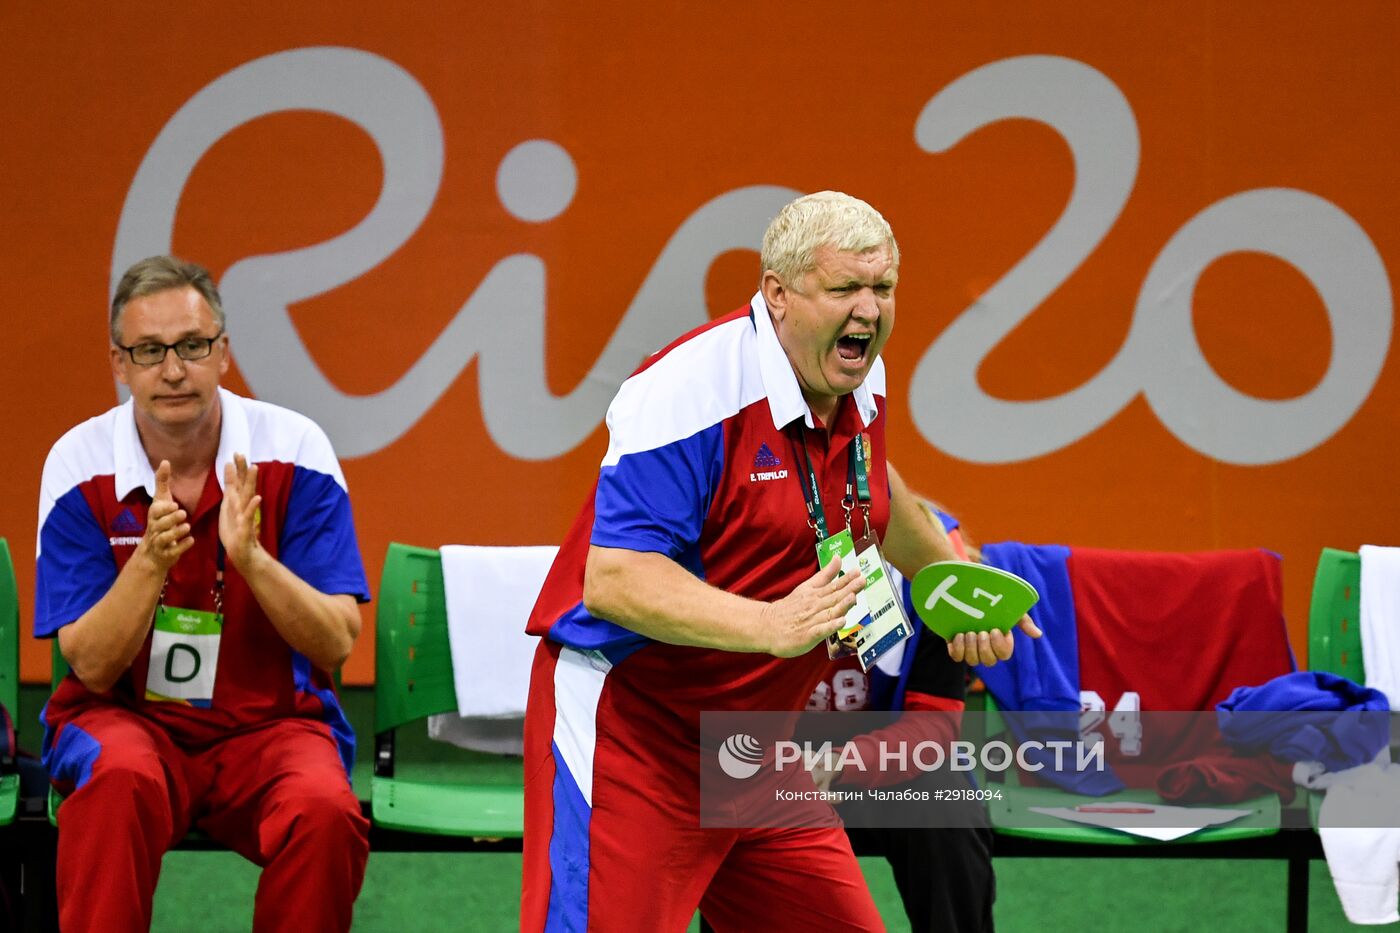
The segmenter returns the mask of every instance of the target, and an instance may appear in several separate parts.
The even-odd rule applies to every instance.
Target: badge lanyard
[[[858,573],[866,584],[846,613],[843,626],[826,639],[828,656],[832,659],[853,655],[857,657],[862,670],[868,671],[878,658],[910,636],[912,632],[898,591],[879,548],[878,538],[871,522],[871,496],[863,433],[857,434],[850,443],[845,493],[841,503],[847,527],[830,536],[821,501],[820,484],[812,464],[803,429],[801,435],[805,473],[800,479],[809,524],[817,538],[818,563],[826,567],[834,560],[840,561],[841,573]],[[851,512],[858,506],[864,515],[864,535],[855,541]]]
[[[221,540],[217,543],[216,560],[216,575],[212,590],[215,614],[222,618],[225,560],[225,550]],[[163,580],[157,603],[158,608],[164,605],[166,590],[168,583],[168,577]]]
[[[850,454],[848,460],[845,494],[841,502],[846,522],[846,528],[852,530],[851,514],[858,504],[863,514],[866,535],[871,534],[871,499],[867,465],[864,452],[864,433],[859,433],[850,441]],[[819,543],[830,537],[821,496],[820,482],[813,468],[805,437],[805,427],[799,426],[805,473],[799,480],[808,516],[808,523]]]
[[[225,561],[225,550],[221,540],[217,543],[216,558],[216,574],[213,592],[214,602],[214,612],[222,619]]]

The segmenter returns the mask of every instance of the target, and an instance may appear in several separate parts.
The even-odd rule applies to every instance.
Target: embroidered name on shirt
[[[773,452],[766,443],[762,443],[752,462],[756,471],[750,473],[750,483],[786,479],[789,472],[785,469],[778,470],[773,468],[781,466],[782,462]]]

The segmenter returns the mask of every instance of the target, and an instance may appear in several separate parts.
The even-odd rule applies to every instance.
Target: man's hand
[[[229,560],[246,575],[261,548],[259,541],[261,496],[257,494],[257,465],[249,466],[243,454],[235,454],[234,462],[225,465],[224,496],[220,507],[219,524],[219,536]]]
[[[225,465],[224,495],[219,514],[219,536],[228,558],[252,590],[254,598],[287,644],[323,670],[332,671],[344,663],[360,630],[360,614],[353,595],[323,593],[299,577],[265,550],[259,541],[261,496],[257,494],[257,466],[248,464],[243,454],[235,454],[233,462]]]
[[[172,466],[163,459],[156,468],[154,494],[147,512],[146,529],[131,560],[124,564],[111,587],[96,603],[74,621],[58,629],[59,650],[79,680],[94,694],[110,690],[132,663],[145,642],[169,569],[195,544],[187,514],[175,500],[171,488]]]
[[[761,613],[761,631],[767,641],[766,652],[778,657],[795,657],[805,653],[843,626],[846,613],[856,603],[856,595],[864,586],[864,577],[858,572],[839,578],[840,560],[834,557],[827,565],[798,586],[787,596],[765,606]]]
[[[949,656],[955,661],[992,666],[999,661],[1010,660],[1014,651],[1014,641],[1012,635],[998,630],[987,632],[957,634],[948,645]],[[1018,627],[1030,638],[1040,638],[1043,631],[1026,614],[1018,623]]]
[[[829,792],[832,783],[839,774],[839,768],[823,763],[817,763],[812,767],[811,772],[812,779],[817,790],[823,792]]]
[[[170,462],[163,459],[157,467],[155,493],[148,510],[146,529],[137,550],[148,558],[162,575],[168,572],[180,557],[194,545],[194,540],[190,533],[191,528],[187,521],[187,513],[176,503],[170,488],[172,469]]]
[[[836,749],[831,747],[821,759],[810,761],[808,767],[817,790],[824,792],[829,791],[832,784],[842,771],[841,760]]]

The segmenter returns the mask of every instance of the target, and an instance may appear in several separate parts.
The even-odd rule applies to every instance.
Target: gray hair
[[[798,198],[786,205],[772,221],[764,234],[761,253],[763,271],[773,271],[785,285],[793,288],[805,273],[815,268],[815,252],[823,246],[830,246],[838,251],[861,253],[884,247],[890,248],[894,269],[899,266],[899,249],[890,226],[880,213],[864,201],[837,191],[823,191]]]
[[[207,303],[220,330],[224,329],[225,315],[218,290],[208,270],[198,264],[167,255],[147,257],[126,270],[117,287],[111,305],[110,330],[112,342],[119,345],[119,324],[122,311],[131,300],[174,289],[189,287],[195,289]]]

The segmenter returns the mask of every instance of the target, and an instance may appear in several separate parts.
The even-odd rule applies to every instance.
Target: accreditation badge
[[[857,595],[855,604],[847,611],[843,627],[827,638],[828,656],[833,659],[855,654],[855,636],[868,620],[869,615],[865,595],[863,591]],[[860,571],[851,529],[847,528],[818,542],[817,549],[819,564],[823,567],[827,566],[833,558],[839,559],[841,564],[840,576]]]
[[[863,671],[868,672],[880,657],[912,635],[912,629],[904,609],[901,589],[879,549],[877,538],[872,528],[856,545],[858,569],[864,575],[866,584],[862,594],[866,599],[869,618],[854,638],[855,651]]]
[[[219,613],[162,605],[157,606],[154,622],[146,688],[146,699],[152,701],[169,701],[207,708],[211,705],[215,682],[223,616]]]
[[[868,671],[879,657],[912,634],[898,590],[878,548],[878,540],[871,530],[857,543],[848,527],[818,543],[818,556],[824,567],[835,555],[841,559],[842,575],[859,572],[865,579],[865,587],[857,596],[855,605],[847,612],[844,627],[827,639],[828,656],[833,659],[856,654],[863,670]]]

